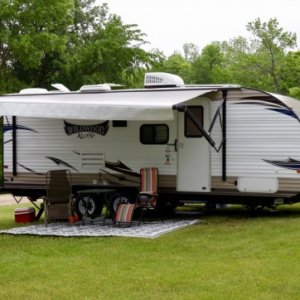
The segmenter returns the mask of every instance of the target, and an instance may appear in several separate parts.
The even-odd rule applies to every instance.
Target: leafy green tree
[[[76,0],[73,15],[73,24],[70,28],[70,43],[65,54],[65,69],[61,81],[64,80],[68,86],[74,89],[84,84],[107,82],[114,83],[121,83],[128,86],[134,86],[141,76],[142,69],[154,64],[156,57],[154,53],[148,52],[141,48],[146,43],[144,35],[135,24],[123,24],[119,16],[109,14],[108,5],[94,6],[94,0]]]
[[[220,42],[213,42],[202,49],[201,54],[196,57],[192,64],[192,79],[194,83],[198,83],[205,84],[215,83],[215,79],[219,79],[217,73],[221,71],[223,62],[223,55]]]
[[[276,19],[271,19],[268,23],[263,23],[259,19],[248,24],[247,28],[252,31],[254,38],[249,40],[244,37],[237,37],[229,41],[221,43],[221,51],[223,55],[223,62],[213,69],[214,76],[211,77],[212,82],[224,82],[237,83],[246,86],[275,92],[288,93],[290,88],[298,84],[292,80],[299,77],[299,69],[295,66],[299,66],[294,56],[287,53],[287,50],[295,45],[295,35],[291,33],[285,32],[280,28]]]
[[[163,70],[169,72],[177,74],[183,77],[187,83],[200,83],[204,84],[215,83],[234,83],[250,87],[262,89],[267,91],[278,92],[285,94],[291,93],[295,94],[299,86],[299,78],[300,74],[299,69],[299,54],[296,52],[287,52],[291,49],[296,46],[296,34],[284,31],[279,25],[277,19],[271,19],[267,22],[261,22],[259,18],[254,21],[247,24],[247,29],[252,33],[253,38],[249,40],[241,36],[232,39],[228,42],[214,42],[203,48],[200,55],[197,46],[190,44],[184,44],[184,56],[178,53],[175,53],[166,59],[163,66]]]
[[[283,82],[285,90],[288,90],[289,94],[294,97],[300,99],[300,51],[295,51],[297,52],[289,52],[286,57],[286,68],[284,73],[282,74]]]
[[[41,0],[37,1],[29,0],[0,0],[1,9],[0,14],[0,92],[7,92],[16,91],[21,87],[32,86],[49,87],[52,82],[58,81],[63,83],[72,89],[76,89],[84,84],[107,82],[114,82],[132,86],[138,81],[144,69],[156,64],[158,59],[155,52],[147,52],[141,48],[146,43],[145,36],[136,25],[125,25],[118,16],[110,14],[106,4],[99,6],[95,5],[95,0]]]
[[[292,87],[294,88],[290,88],[289,91],[290,96],[291,96],[300,100],[300,87]]]
[[[265,76],[266,80],[271,80],[273,86],[272,90],[276,92],[285,92],[282,83],[282,75],[285,71],[286,67],[285,57],[288,50],[294,48],[296,45],[296,35],[297,34],[285,31],[280,27],[277,18],[271,19],[267,22],[262,22],[259,18],[254,21],[247,24],[247,28],[255,37],[252,42],[253,60],[251,65],[256,73]]]
[[[68,13],[72,7],[73,0],[42,0],[38,1],[26,0],[17,0],[13,1],[5,0],[1,0],[0,3],[1,8],[0,13],[0,58],[1,86],[6,87],[9,91],[15,88],[8,83],[12,80],[19,86],[24,85],[45,85],[45,75],[51,73],[55,73],[57,69],[56,62],[57,58],[66,48],[66,32],[68,27],[71,23],[71,19]]]
[[[230,83],[234,83],[250,87],[263,88],[261,82],[260,76],[254,66],[256,65],[255,59],[255,55],[252,51],[247,39],[241,36],[232,39],[228,42],[223,42],[221,46],[222,51],[223,55],[223,60],[222,69],[219,68],[221,75],[218,76],[215,71],[215,78],[219,77],[219,82]]]
[[[163,62],[161,65],[160,71],[178,75],[179,76],[183,79],[185,83],[189,83],[190,81],[190,70],[191,66],[190,62],[186,60],[180,52],[175,52],[171,55],[165,60]]]
[[[191,63],[195,61],[199,55],[199,50],[198,46],[192,43],[185,43],[183,46],[183,51],[185,60],[191,62]]]

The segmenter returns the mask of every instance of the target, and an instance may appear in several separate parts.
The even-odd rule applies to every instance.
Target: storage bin
[[[31,208],[16,208],[15,211],[15,222],[18,223],[27,223],[35,221],[35,211],[33,207],[29,207]]]

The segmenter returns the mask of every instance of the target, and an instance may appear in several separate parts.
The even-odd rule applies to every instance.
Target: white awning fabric
[[[174,112],[172,108],[173,105],[184,102],[216,90],[211,89],[199,90],[191,90],[187,89],[177,90],[166,90],[161,89],[157,90],[142,90],[114,91],[98,93],[57,93],[35,94],[31,95],[23,94],[6,95],[0,97],[0,115],[16,116],[35,117],[43,118],[97,120],[170,120],[174,118]]]

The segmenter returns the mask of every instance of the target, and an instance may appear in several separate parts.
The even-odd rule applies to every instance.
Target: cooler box
[[[18,223],[27,223],[35,221],[35,211],[33,207],[29,207],[31,208],[16,208],[15,211],[15,222]]]

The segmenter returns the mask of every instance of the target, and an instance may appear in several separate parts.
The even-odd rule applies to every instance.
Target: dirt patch
[[[1,194],[0,197],[0,205],[10,205],[17,204],[17,200],[18,201],[21,199],[21,204],[22,203],[29,202],[29,201],[26,197],[20,198],[22,197],[16,197],[16,201],[15,198],[10,194]]]

